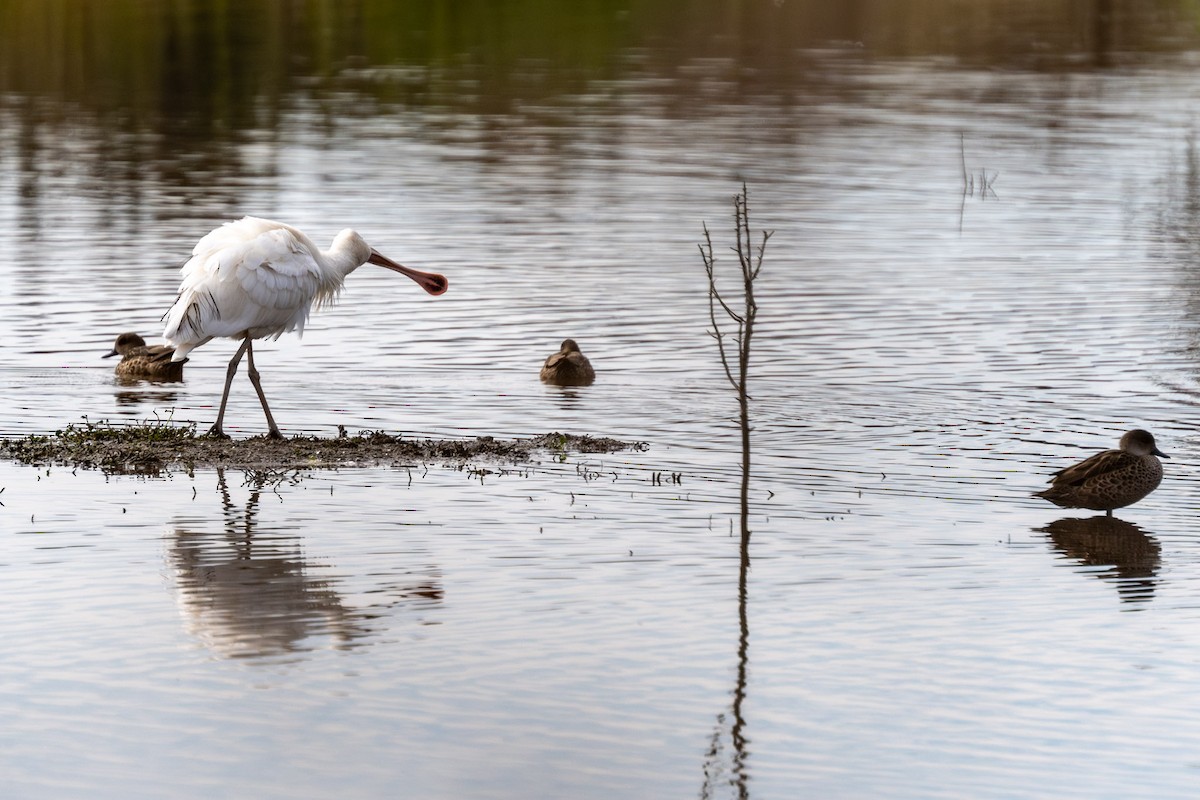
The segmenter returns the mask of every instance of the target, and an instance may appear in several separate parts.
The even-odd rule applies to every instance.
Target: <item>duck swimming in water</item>
[[[582,354],[576,342],[572,339],[567,339],[562,342],[560,350],[547,358],[540,372],[540,379],[544,382],[561,386],[587,386],[595,381],[595,372],[587,357]]]
[[[101,358],[107,358],[118,355],[123,356],[114,373],[121,378],[169,381],[181,381],[183,377],[183,364],[187,361],[171,362],[175,349],[165,345],[147,345],[144,339],[137,333],[124,333],[117,338],[112,350]]]
[[[1101,452],[1056,473],[1051,480],[1051,487],[1034,494],[1064,508],[1081,508],[1106,511],[1110,517],[1113,509],[1125,507],[1141,500],[1159,486],[1164,472],[1158,458],[1170,457],[1158,449],[1152,434],[1144,430],[1136,429],[1123,434],[1118,448]]]

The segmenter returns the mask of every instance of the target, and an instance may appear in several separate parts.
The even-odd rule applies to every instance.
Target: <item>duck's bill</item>
[[[448,287],[448,279],[442,275],[410,268],[393,261],[373,250],[367,262],[393,270],[408,277],[417,283],[428,293],[435,296],[445,293]]]
[[[118,352],[115,348],[108,353],[100,357],[102,358],[109,358],[118,355]]]

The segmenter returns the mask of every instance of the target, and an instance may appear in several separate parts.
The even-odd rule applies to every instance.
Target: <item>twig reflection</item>
[[[723,712],[717,715],[717,723],[705,756],[704,779],[700,795],[703,800],[712,800],[718,787],[725,785],[736,790],[738,799],[744,800],[749,797],[747,761],[749,753],[743,705],[747,692],[749,642],[748,601],[749,550],[750,532],[748,525],[748,473],[743,473],[743,491],[741,496],[738,607],[739,630],[736,677],[732,703],[728,714]],[[727,726],[731,752],[726,756],[723,740]],[[727,769],[724,763],[727,756],[729,763]]]
[[[217,654],[229,658],[257,658],[292,655],[315,649],[323,641],[335,649],[350,650],[365,643],[383,609],[403,605],[421,607],[440,604],[443,595],[437,570],[424,570],[410,579],[372,591],[387,598],[364,608],[348,605],[336,579],[316,577],[304,554],[299,536],[258,530],[258,517],[264,492],[304,480],[297,472],[247,471],[245,484],[251,491],[243,509],[232,501],[223,469],[216,470],[224,518],[220,532],[175,529],[166,557],[176,576],[180,604],[190,632]]]
[[[1152,599],[1158,582],[1157,575],[1161,565],[1161,548],[1157,540],[1134,525],[1118,518],[1101,515],[1089,518],[1063,518],[1037,530],[1047,534],[1054,550],[1086,567],[1108,568],[1092,572],[1097,578],[1115,583],[1121,601],[1131,603],[1147,602]]]

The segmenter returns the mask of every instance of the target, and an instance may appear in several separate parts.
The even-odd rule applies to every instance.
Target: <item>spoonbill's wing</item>
[[[248,302],[257,305],[260,309],[276,311],[288,316],[298,310],[304,310],[304,318],[320,283],[320,268],[311,251],[287,229],[276,229],[261,234],[239,248],[228,248],[220,252],[217,270],[221,282],[233,279]]]
[[[313,254],[313,246],[290,228],[253,217],[222,226],[201,239],[181,271],[183,277],[178,299],[167,315],[164,337],[179,349],[189,344],[188,350],[214,337],[240,336],[249,331],[252,338],[275,337],[292,330],[302,330],[313,299],[320,285],[320,266]]]

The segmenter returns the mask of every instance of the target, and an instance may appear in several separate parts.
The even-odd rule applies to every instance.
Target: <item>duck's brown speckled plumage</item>
[[[112,350],[102,357],[123,356],[114,371],[119,378],[170,381],[181,381],[183,377],[183,365],[187,361],[171,362],[175,349],[164,345],[147,345],[143,338],[135,333],[124,333],[118,337]]]
[[[567,339],[562,342],[560,350],[547,358],[540,372],[540,377],[543,382],[561,386],[582,386],[589,385],[595,381],[595,372],[587,357],[582,354],[576,342],[572,339]]]
[[[1162,480],[1163,472],[1159,457],[1168,458],[1157,447],[1153,436],[1145,430],[1137,429],[1128,432],[1121,438],[1119,449],[1103,451],[1053,475],[1050,488],[1034,494],[1061,507],[1111,511],[1138,502],[1156,489]]]

